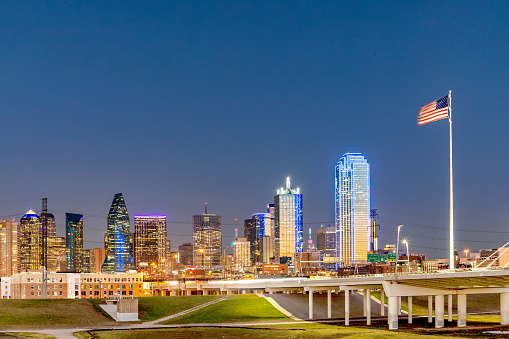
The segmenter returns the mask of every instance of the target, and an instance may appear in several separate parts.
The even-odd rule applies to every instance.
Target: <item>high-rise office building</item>
[[[20,220],[19,225],[19,235],[18,233],[19,245],[20,272],[28,272],[39,271],[42,261],[42,238],[43,234],[42,225],[40,218],[33,210],[29,210]]]
[[[101,273],[101,268],[103,261],[104,263],[106,253],[104,248],[100,248],[89,249],[90,257],[90,273]]]
[[[254,227],[252,218],[248,219],[244,219],[244,238],[246,238],[249,243],[252,244],[255,237]],[[253,250],[253,246],[250,245],[250,259],[252,263],[256,262],[255,257],[255,253]]]
[[[288,262],[288,260],[294,260],[295,253],[302,253],[303,243],[303,230],[302,195],[299,189],[292,189],[290,183],[290,179],[288,176],[286,183],[286,188],[277,189],[277,194],[274,198],[275,229],[275,252],[276,262]]]
[[[47,270],[50,272],[55,272],[60,271],[60,263],[62,256],[65,263],[66,251],[66,238],[62,237],[49,237],[48,235],[47,242],[48,251],[47,264],[48,265]],[[65,271],[65,266],[64,268],[62,271]]]
[[[83,268],[83,215],[79,214],[70,213],[66,213],[66,270],[70,272],[82,272]]]
[[[206,208],[205,214],[193,215],[193,261],[194,265],[200,268],[208,269],[220,265],[222,244],[221,231],[221,216],[213,214],[208,214]]]
[[[370,249],[371,239],[372,234],[370,220],[370,169],[366,158],[361,153],[346,153],[340,159],[335,168],[335,218],[337,237],[337,255],[342,266],[349,265],[353,263],[367,260],[367,253]]]
[[[81,272],[84,273],[91,273],[90,270],[90,251],[89,249],[85,249],[84,251],[83,249],[83,263]]]
[[[18,238],[18,224],[10,220],[0,220],[0,277],[8,277],[19,272]]]
[[[317,248],[319,255],[320,260],[326,263],[325,266],[328,269],[332,269],[336,267],[335,263],[333,264],[327,263],[329,259],[323,259],[326,258],[336,257],[336,231],[335,227],[331,225],[325,226],[321,225],[321,227],[317,231]]]
[[[54,215],[51,213],[47,213],[47,236],[50,237],[56,237],[56,224]],[[44,218],[45,213],[41,213],[39,216],[41,221],[45,219]]]
[[[233,270],[239,272],[243,272],[245,267],[250,266],[250,244],[246,238],[236,238],[233,244],[233,260],[234,264]]]
[[[165,270],[165,268],[167,245],[167,232],[166,215],[140,215],[134,216],[135,234],[135,262],[137,267],[147,267],[148,265],[157,266],[156,272],[161,273]]]
[[[193,265],[193,244],[191,243],[183,243],[183,244],[179,246],[179,255],[178,260],[180,264],[184,265],[189,266]]]
[[[273,214],[269,213],[256,213],[252,215],[252,232],[251,253],[253,253],[254,263],[266,263],[269,261],[262,260],[261,253],[262,248],[261,246],[261,242],[262,237],[266,237],[265,242],[268,238],[270,242],[273,240],[274,228],[274,221]],[[266,252],[264,256],[265,258],[269,258],[273,256],[273,253],[268,253],[268,251],[271,247],[273,250],[273,246],[265,246],[265,250]]]
[[[108,216],[108,229],[107,254],[102,267],[102,273],[109,273],[124,272],[135,267],[131,254],[130,256],[130,235],[129,231],[130,227],[128,211],[122,193],[117,193],[114,197]]]

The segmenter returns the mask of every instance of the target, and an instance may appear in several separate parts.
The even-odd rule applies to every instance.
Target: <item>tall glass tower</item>
[[[129,217],[124,199],[122,193],[117,193],[114,197],[108,216],[107,241],[107,254],[104,262],[102,266],[102,273],[109,273],[124,272],[127,270],[135,268],[132,256],[130,254],[130,250]]]
[[[135,262],[138,268],[146,267],[145,268],[157,265],[157,269],[155,271],[160,274],[165,273],[165,264],[167,253],[166,249],[167,241],[167,219],[166,215],[140,215],[135,217],[134,215],[135,237]]]
[[[221,257],[222,240],[221,235],[221,216],[210,214],[209,215],[205,209],[205,214],[193,215],[193,261],[194,265],[202,269],[210,269],[214,266],[220,265]]]
[[[32,210],[30,210],[20,219],[18,236],[19,242],[20,271],[23,272],[38,271],[42,265],[42,241],[43,233],[41,220],[37,214]]]
[[[84,253],[83,244],[83,215],[79,214],[70,213],[66,213],[66,235],[65,242],[66,264],[66,270],[76,272],[83,272],[83,257]]]
[[[337,254],[339,258],[341,266],[346,266],[353,263],[367,260],[367,253],[370,249],[371,239],[372,236],[370,218],[370,168],[366,158],[361,153],[346,153],[340,159],[335,168],[335,214]]]
[[[302,196],[299,189],[292,189],[290,185],[290,178],[287,177],[285,190],[282,188],[277,190],[277,194],[274,198],[274,206],[275,222],[274,226],[275,246],[275,256],[276,262],[288,262],[288,260],[294,260],[295,253],[302,253],[303,243],[302,203]]]

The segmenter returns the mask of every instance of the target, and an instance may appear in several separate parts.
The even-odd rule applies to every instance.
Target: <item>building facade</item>
[[[0,220],[0,277],[8,277],[14,274],[19,272],[19,263],[18,240],[18,224],[10,220]]]
[[[46,213],[48,214],[42,213],[39,215],[41,222],[45,219],[44,218],[45,214],[47,217],[47,236],[50,237],[55,237],[57,236],[56,231],[56,223],[54,215],[51,213]]]
[[[244,268],[251,265],[250,254],[250,244],[246,238],[237,238],[233,244],[233,270],[237,272],[244,272]]]
[[[178,258],[178,262],[183,265],[189,266],[193,265],[193,244],[191,243],[183,243],[183,244],[179,246]]]
[[[193,216],[193,262],[195,266],[205,269],[210,269],[214,266],[219,266],[221,263],[221,250],[222,246],[221,229],[221,216],[213,214],[209,214],[205,213],[206,214],[196,215]]]
[[[101,268],[103,261],[104,263],[106,253],[104,248],[94,248],[89,250],[90,256],[90,272],[88,273],[101,273]]]
[[[347,266],[357,262],[366,261],[368,252],[372,243],[372,225],[370,221],[370,167],[365,157],[359,153],[346,153],[340,159],[335,168],[335,218],[337,238],[337,254],[341,266]]]
[[[162,215],[140,215],[134,217],[135,233],[135,263],[138,268],[149,266],[147,265],[157,266],[156,272],[162,273],[165,269],[167,245],[167,217]]]
[[[252,215],[252,224],[253,230],[251,246],[251,253],[254,253],[250,256],[254,259],[253,264],[262,263],[268,263],[262,260],[261,254],[262,248],[262,237],[268,237],[269,239],[273,239],[274,227],[274,220],[273,216],[269,213],[256,213]],[[270,257],[274,254],[264,253]]]
[[[29,210],[20,220],[18,237],[19,243],[19,248],[20,272],[28,272],[39,271],[42,263],[42,238],[43,234],[41,221],[38,215],[33,210]]]
[[[290,179],[288,176],[286,183],[286,188],[277,189],[277,194],[274,198],[274,204],[275,224],[274,228],[275,242],[275,256],[276,262],[287,262],[294,259],[296,253],[302,252],[303,244],[303,210],[302,195],[299,189],[292,189],[290,185]]]
[[[60,264],[62,259],[65,264],[66,250],[66,238],[62,237],[49,237],[48,235],[47,241],[48,253],[47,262],[47,266],[48,264],[47,270],[54,273],[58,271],[64,271],[60,269]],[[65,266],[64,264],[64,270]]]
[[[84,253],[83,242],[83,215],[79,214],[70,213],[66,213],[66,271],[73,272],[83,272],[83,257]]]
[[[107,253],[105,260],[102,266],[102,272],[107,273],[124,272],[127,270],[134,268],[134,262],[130,252],[130,235],[129,231],[130,227],[129,222],[129,217],[126,205],[122,193],[117,193],[114,197],[108,216]]]

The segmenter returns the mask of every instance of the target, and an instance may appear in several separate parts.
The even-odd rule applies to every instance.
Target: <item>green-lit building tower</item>
[[[108,273],[124,272],[127,270],[134,268],[134,263],[130,253],[129,217],[124,199],[122,193],[117,193],[114,197],[108,216],[107,240],[108,242],[106,258],[102,266],[102,273]]]

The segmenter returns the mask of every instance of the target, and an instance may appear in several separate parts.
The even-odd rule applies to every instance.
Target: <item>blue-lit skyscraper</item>
[[[372,233],[370,219],[370,170],[369,165],[365,157],[359,153],[346,153],[340,159],[335,168],[335,219],[337,239],[337,255],[342,266],[348,265],[353,263],[367,260],[367,252],[370,251]]]
[[[102,266],[102,272],[107,273],[124,272],[127,270],[134,268],[134,264],[133,259],[130,254],[130,250],[129,217],[123,195],[121,193],[115,194],[108,216],[108,222],[107,235],[108,241],[106,258]]]
[[[303,239],[302,204],[302,194],[300,194],[299,188],[295,189],[291,189],[290,184],[290,179],[288,176],[286,183],[286,188],[277,189],[277,194],[274,198],[274,205],[275,223],[274,227],[275,239],[275,256],[276,262],[294,260],[294,254],[302,252]]]
[[[66,213],[66,234],[65,243],[66,247],[65,251],[66,255],[66,270],[76,272],[83,272],[83,256],[84,252],[83,245],[83,215],[80,214]]]

